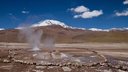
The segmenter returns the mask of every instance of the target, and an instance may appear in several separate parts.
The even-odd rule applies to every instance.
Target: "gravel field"
[[[74,44],[55,44],[55,47],[51,48],[44,48],[42,44],[41,47],[42,48],[38,51],[31,51],[31,49],[27,44],[23,43],[0,43],[0,72],[128,72],[128,44],[126,43],[92,43]]]

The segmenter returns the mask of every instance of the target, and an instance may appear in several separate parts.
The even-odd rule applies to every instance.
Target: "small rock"
[[[81,62],[81,60],[76,58],[76,59],[73,60],[76,62]]]
[[[45,69],[47,67],[45,66],[36,66],[37,69]]]
[[[55,68],[53,66],[49,66],[48,69],[50,69]]]
[[[89,56],[92,57],[97,57],[95,56]]]
[[[68,67],[63,67],[61,68],[65,71],[69,71],[70,72],[72,69]]]
[[[117,71],[120,72],[125,72],[127,71],[119,70]]]
[[[105,70],[102,72],[112,72],[112,70],[108,69],[110,70]]]
[[[37,70],[32,70],[35,72],[43,72],[45,71]]]
[[[2,61],[6,63],[11,62],[9,60],[5,59]]]

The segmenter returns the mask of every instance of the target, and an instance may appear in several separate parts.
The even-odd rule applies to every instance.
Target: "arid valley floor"
[[[54,48],[44,48],[43,45],[39,51],[32,51],[32,49],[28,47],[28,45],[24,43],[0,43],[0,72],[128,72],[128,44],[126,43],[90,43],[72,44],[55,44]]]

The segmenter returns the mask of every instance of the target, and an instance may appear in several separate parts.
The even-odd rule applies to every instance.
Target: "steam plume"
[[[22,35],[24,35],[25,38],[29,44],[29,45],[32,49],[32,50],[36,51],[34,50],[40,50],[40,42],[42,34],[43,33],[42,30],[36,29],[37,28],[32,28],[28,26],[26,27],[22,27],[22,29],[20,31]]]

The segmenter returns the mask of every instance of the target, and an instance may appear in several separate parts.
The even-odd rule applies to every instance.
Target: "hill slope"
[[[91,42],[128,42],[128,31],[126,30],[112,30],[108,32],[109,31],[97,31],[85,30],[69,26],[66,25],[60,22],[55,21],[51,21],[47,20],[47,21],[42,22],[38,24],[36,24],[32,26],[33,28],[38,30],[38,29],[43,31],[43,34],[41,38],[42,43],[46,38],[50,38],[53,41],[57,43],[76,43]],[[1,30],[0,33],[0,42],[26,42],[25,38],[20,34],[20,29],[14,29],[10,30]]]

